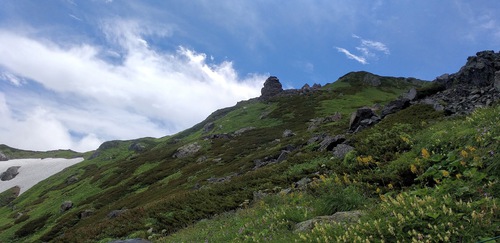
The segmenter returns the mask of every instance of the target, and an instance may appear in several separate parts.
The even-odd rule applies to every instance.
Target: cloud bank
[[[62,45],[40,37],[22,34],[9,30],[0,30],[0,81],[6,89],[0,91],[0,142],[18,148],[41,150],[67,148],[83,151],[94,149],[104,141],[114,139],[129,139],[148,136],[158,137],[174,133],[191,126],[205,118],[211,112],[219,108],[233,105],[238,101],[258,96],[265,76],[252,74],[240,78],[230,61],[215,63],[207,59],[206,54],[181,46],[171,52],[159,52],[147,42],[147,38],[168,38],[170,31],[165,28],[152,26],[128,20],[115,20],[103,23],[101,27],[108,45],[98,45],[78,42]]]

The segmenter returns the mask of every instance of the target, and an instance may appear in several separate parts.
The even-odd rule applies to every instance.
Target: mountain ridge
[[[498,194],[498,153],[489,153],[498,150],[498,128],[491,125],[498,120],[498,87],[495,76],[500,67],[496,64],[500,53],[479,52],[476,59],[470,57],[463,71],[427,83],[411,78],[384,77],[366,72],[350,72],[334,83],[291,90],[280,90],[277,84],[278,78],[270,76],[273,92],[263,91],[264,96],[238,103],[234,106],[218,110],[191,128],[174,135],[158,139],[148,138],[124,141],[109,141],[104,143],[84,161],[42,182],[15,200],[7,207],[0,207],[0,213],[10,216],[0,220],[0,240],[8,242],[17,240],[61,242],[99,241],[108,242],[118,238],[147,238],[153,241],[240,241],[273,239],[312,240],[316,237],[334,240],[333,236],[317,230],[327,229],[338,234],[337,223],[356,229],[350,233],[362,233],[355,222],[330,223],[300,232],[294,232],[294,224],[343,211],[362,210],[362,221],[371,226],[376,215],[390,218],[381,233],[369,231],[388,240],[411,240],[413,236],[402,232],[392,236],[389,226],[405,223],[393,220],[383,207],[399,194],[410,200],[424,200],[426,195],[433,195],[438,201],[421,201],[422,205],[441,204],[470,216],[472,212],[457,204],[460,200],[473,200],[479,213],[484,208],[494,212]],[[466,239],[477,239],[498,233],[488,222],[498,221],[498,217],[493,214],[481,218]],[[429,211],[427,216],[416,216],[414,223],[427,222],[438,227],[466,216]],[[428,232],[424,226],[411,226],[420,231],[423,239],[429,239],[447,231]],[[207,236],[200,227],[211,228],[205,222],[233,230],[227,233],[220,229]],[[487,85],[466,79],[478,76],[478,72],[489,72]],[[463,188],[460,195],[445,188]],[[410,210],[400,206],[398,213]],[[263,222],[264,229],[252,221]],[[453,200],[449,201],[445,196],[451,193]],[[461,162],[470,163],[469,167],[461,166]],[[63,203],[72,207],[59,208]],[[478,227],[486,233],[479,235]],[[482,106],[486,109],[472,112]],[[485,197],[476,188],[489,195]],[[421,198],[414,196],[426,192]]]

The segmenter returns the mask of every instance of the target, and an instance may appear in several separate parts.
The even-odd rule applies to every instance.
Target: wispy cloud
[[[384,43],[377,41],[370,40],[361,38],[360,36],[353,34],[352,37],[360,41],[359,45],[355,49],[361,54],[356,55],[344,48],[340,47],[335,47],[338,51],[345,54],[347,58],[355,60],[362,64],[369,64],[367,60],[370,59],[378,59],[377,53],[381,53],[385,55],[390,55],[390,50]]]
[[[103,141],[114,139],[129,139],[147,136],[158,137],[174,133],[197,123],[216,109],[233,105],[238,101],[258,96],[265,76],[254,74],[240,77],[229,60],[219,63],[207,62],[207,55],[185,47],[180,47],[174,52],[160,52],[149,46],[146,40],[149,34],[168,36],[168,31],[161,28],[147,27],[138,22],[117,20],[113,25],[115,32],[108,28],[103,28],[111,44],[111,50],[105,47],[88,44],[80,44],[60,46],[54,43],[6,30],[0,30],[0,54],[0,67],[7,71],[2,73],[2,78],[17,86],[10,88],[16,92],[0,92],[0,142],[21,148],[43,150],[47,149],[70,148],[82,151],[94,149]],[[119,48],[121,63],[111,63],[100,57],[115,53]],[[20,80],[36,84],[36,90],[29,90],[34,85],[24,85]]]
[[[343,48],[337,47],[335,48],[340,52],[345,54],[347,58],[355,60],[362,64],[368,64],[368,63],[364,57],[355,55]]]

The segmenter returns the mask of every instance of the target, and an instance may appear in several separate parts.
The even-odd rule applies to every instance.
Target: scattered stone
[[[8,181],[14,178],[19,174],[18,169],[22,166],[11,166],[13,167],[9,167],[6,171],[1,174],[0,175],[0,180],[3,181]]]
[[[86,210],[85,210],[79,213],[79,215],[78,215],[80,219],[86,218],[89,217],[94,214],[94,210],[88,209]]]
[[[73,175],[67,178],[65,183],[68,185],[75,183],[78,181],[79,181],[79,177],[77,175]]]
[[[404,96],[404,98],[405,98],[411,101],[416,99],[417,97],[417,90],[415,88],[411,88]]]
[[[346,144],[340,144],[336,146],[332,151],[334,157],[337,158],[343,159],[346,155],[348,153],[353,150],[354,150],[354,147],[351,146]]]
[[[317,134],[319,135],[315,135],[309,139],[308,139],[307,143],[308,145],[322,141],[323,141],[323,139],[328,135],[324,134]]]
[[[254,127],[244,127],[246,128],[242,128],[234,132],[234,135],[237,136],[238,136],[248,131],[254,130],[256,128]]]
[[[6,155],[1,152],[0,153],[0,161],[6,161],[10,159],[6,156]]]
[[[200,156],[197,160],[196,162],[199,163],[205,162],[208,158],[206,157],[208,156],[202,155],[204,156]]]
[[[338,212],[330,216],[319,216],[309,220],[301,222],[295,225],[295,232],[302,232],[311,230],[318,224],[330,224],[335,222],[340,223],[344,222],[346,223],[350,223],[355,222],[362,216],[362,212],[360,211],[347,211],[345,212]]]
[[[300,190],[305,189],[307,186],[311,181],[311,179],[306,177],[305,177],[300,180],[294,183],[294,188],[296,188]]]
[[[201,149],[201,147],[197,142],[193,142],[195,143],[188,144],[181,147],[177,149],[176,153],[171,157],[175,158],[183,158],[188,157],[193,155]]]
[[[289,151],[285,150],[283,150],[277,159],[276,162],[278,162],[278,163],[283,161],[287,159],[287,158],[290,153]]]
[[[123,209],[121,210],[114,210],[109,213],[108,213],[107,217],[111,219],[118,217],[123,214],[123,213],[127,211],[127,209]]]
[[[71,201],[66,201],[62,203],[60,207],[60,211],[62,212],[66,212],[67,211],[73,207],[73,202]]]
[[[342,143],[346,140],[345,136],[341,135],[337,135],[333,137],[329,136],[326,136],[320,144],[319,152],[320,151],[329,151],[333,150],[333,148]]]
[[[263,87],[261,90],[261,98],[263,99],[267,99],[277,95],[283,92],[282,84],[280,83],[278,78],[274,76],[270,76],[265,82]]]
[[[380,118],[374,113],[372,109],[365,107],[361,108],[359,108],[356,112],[352,113],[350,120],[349,127],[349,131],[352,132],[357,132],[364,128],[368,127],[379,122]]]
[[[284,131],[282,135],[282,137],[291,137],[297,135],[290,130],[288,129]]]

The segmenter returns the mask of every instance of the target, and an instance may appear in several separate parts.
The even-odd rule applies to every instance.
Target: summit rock
[[[261,90],[261,98],[263,99],[267,99],[271,97],[275,96],[283,91],[282,85],[277,77],[273,76],[270,76],[265,82],[263,87]]]

